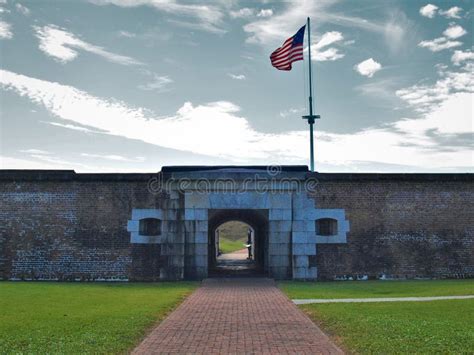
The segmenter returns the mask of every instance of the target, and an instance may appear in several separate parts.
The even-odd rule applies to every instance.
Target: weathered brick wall
[[[131,244],[127,224],[133,209],[162,208],[169,205],[168,196],[150,193],[148,183],[153,174],[75,174],[71,172],[27,173],[1,171],[0,176],[0,279],[48,279],[71,280],[122,279],[155,281],[161,278],[174,278],[172,257],[162,252],[163,244]],[[317,265],[319,279],[370,277],[474,277],[474,181],[472,176],[448,175],[442,177],[433,175],[409,177],[384,175],[314,174],[321,181],[312,197],[318,209],[345,209],[345,218],[351,222],[346,244],[318,244],[316,257],[309,261]]]
[[[457,180],[450,177],[434,177],[426,176],[426,180],[409,178],[390,178],[386,177],[365,179],[344,177],[337,179],[321,177],[316,193],[312,195],[318,208],[344,208],[351,225],[346,244],[319,244],[317,252],[318,278],[323,279],[370,277],[368,278],[391,277],[409,278],[420,277],[474,277],[474,185],[472,179],[467,176]]]
[[[0,180],[0,278],[80,280],[115,279],[131,279],[154,280],[160,259],[159,245],[130,245],[130,235],[126,229],[132,208],[156,208],[160,203],[160,196],[149,193],[147,187],[147,178],[140,181],[123,181],[107,178],[103,182],[100,178],[89,181],[76,181],[68,176],[57,179],[50,176],[43,181]]]

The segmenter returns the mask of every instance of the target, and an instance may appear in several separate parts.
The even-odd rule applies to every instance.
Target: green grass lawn
[[[122,353],[132,348],[155,322],[162,319],[187,295],[196,287],[197,283],[183,282],[146,284],[72,283],[11,282],[0,282],[0,353]]]
[[[349,352],[365,354],[436,353],[473,353],[474,345],[474,299],[467,300],[449,300],[425,302],[355,303],[333,304],[313,304],[300,306],[314,321],[340,345]],[[351,298],[468,295],[474,295],[474,280],[441,280],[437,281],[385,281],[317,283],[283,282],[279,286],[293,299],[312,298]]]
[[[415,280],[411,281],[351,281],[329,282],[302,282],[288,281],[279,283],[280,288],[292,299],[297,299],[320,298],[324,299],[333,298],[376,298],[383,297],[438,296],[461,295],[474,295],[474,280]]]
[[[440,353],[464,354],[473,353],[474,345],[474,300],[451,300],[427,302],[410,302],[333,304],[313,304],[300,307],[326,332],[344,348],[356,353],[367,354],[429,354]]]
[[[221,237],[219,241],[219,248],[222,254],[223,253],[230,253],[235,251],[240,250],[245,248],[244,243],[246,243],[247,239],[245,238],[240,239],[236,240],[230,240],[226,238]]]

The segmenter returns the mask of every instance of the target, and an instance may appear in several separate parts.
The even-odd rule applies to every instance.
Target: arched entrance
[[[268,263],[267,257],[268,253],[268,210],[248,209],[220,209],[216,210],[209,210],[208,241],[208,269],[210,275],[231,276],[242,276],[254,274],[265,274]],[[226,263],[220,260],[218,247],[219,235],[219,228],[230,221],[238,221],[244,223],[249,226],[249,231],[251,235],[252,244],[251,242],[252,258],[247,262]]]

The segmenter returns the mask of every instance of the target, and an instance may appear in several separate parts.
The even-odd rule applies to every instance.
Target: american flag
[[[303,42],[304,38],[305,26],[302,26],[295,35],[287,39],[280,48],[276,49],[270,56],[272,66],[280,70],[284,70],[288,71],[292,69],[292,63],[296,61],[303,60]]]

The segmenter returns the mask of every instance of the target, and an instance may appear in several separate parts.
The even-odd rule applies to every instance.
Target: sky
[[[309,164],[309,128],[302,115],[308,114],[308,47],[305,33],[305,61],[294,62],[292,71],[279,71],[271,66],[269,55],[311,18],[311,42],[315,111],[322,118],[315,123],[316,171],[324,172],[473,172],[473,94],[474,88],[473,1],[363,0],[211,1],[155,0],[0,0],[0,169],[72,169],[78,172],[155,172],[168,165],[202,165]]]

